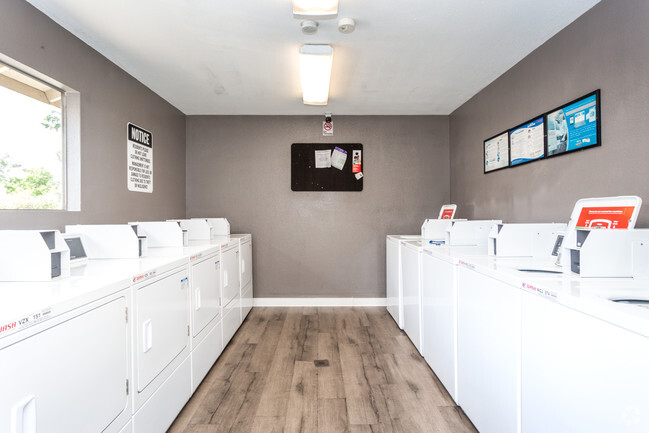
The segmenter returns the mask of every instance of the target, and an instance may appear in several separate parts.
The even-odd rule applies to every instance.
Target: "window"
[[[79,99],[77,93],[12,60],[0,55],[0,209],[29,209],[78,210],[79,186],[78,147],[79,128],[78,115]]]

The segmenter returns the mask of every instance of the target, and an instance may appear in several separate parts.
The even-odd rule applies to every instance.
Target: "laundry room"
[[[0,386],[0,431],[13,433],[104,432],[124,433],[273,432],[641,432],[649,429],[645,366],[649,358],[649,213],[642,203],[647,198],[649,67],[649,4],[636,0],[502,1],[497,4],[411,1],[400,4],[357,0],[218,2],[59,0],[1,0],[0,9],[0,294]]]

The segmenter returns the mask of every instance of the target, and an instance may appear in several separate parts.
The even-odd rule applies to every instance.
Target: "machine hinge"
[[[187,335],[190,336],[190,327],[191,326],[187,325]]]
[[[125,307],[125,320],[127,324],[128,322],[128,307]]]
[[[130,380],[126,379],[126,395],[129,395],[129,381]]]

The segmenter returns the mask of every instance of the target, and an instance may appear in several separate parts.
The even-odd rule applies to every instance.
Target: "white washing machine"
[[[402,288],[403,310],[403,329],[419,352],[422,353],[422,267],[423,243],[419,240],[413,240],[409,241],[401,241],[400,246],[402,268]]]
[[[403,329],[403,293],[402,289],[401,260],[400,241],[406,241],[421,240],[421,235],[388,235],[386,238],[386,302],[388,311],[395,321],[400,329]]]

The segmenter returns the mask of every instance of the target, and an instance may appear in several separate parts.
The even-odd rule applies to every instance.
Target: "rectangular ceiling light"
[[[300,49],[300,57],[301,79],[304,104],[311,105],[327,105],[333,59],[333,48],[328,45],[303,45]]]
[[[292,0],[294,17],[301,19],[307,18],[314,19],[325,19],[336,18],[338,13],[338,0]]]

